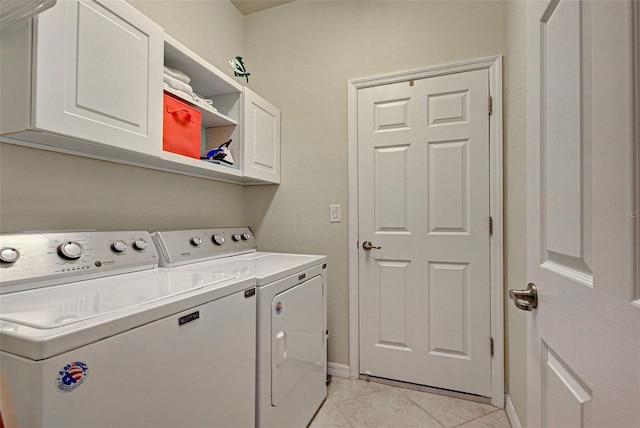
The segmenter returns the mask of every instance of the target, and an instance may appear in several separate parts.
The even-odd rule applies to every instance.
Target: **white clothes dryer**
[[[256,426],[261,427],[303,427],[308,425],[326,397],[326,352],[327,324],[326,314],[327,296],[327,267],[326,256],[256,252],[256,239],[248,228],[221,228],[213,229],[157,232],[152,235],[160,252],[160,265],[170,267],[177,271],[204,272],[250,278],[255,278],[257,298],[257,339]]]
[[[193,272],[158,269],[158,254],[147,232],[61,233],[0,235],[0,363],[7,387],[3,392],[3,407],[10,406],[15,410],[15,421],[3,421],[26,427],[60,426],[69,427],[115,427],[252,426],[255,419],[255,403],[250,399],[255,393],[255,280],[219,273]]]

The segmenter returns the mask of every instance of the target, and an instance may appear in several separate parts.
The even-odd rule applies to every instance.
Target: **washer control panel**
[[[148,232],[140,231],[126,231],[124,232],[64,232],[46,233],[0,234],[0,293],[17,291],[115,274],[119,271],[128,272],[153,268],[157,266],[159,258],[155,246],[150,244],[153,240]]]
[[[156,232],[152,235],[158,249],[160,258],[159,266],[173,266],[224,257],[232,255],[251,252],[256,250],[256,242],[252,232],[247,226],[242,228],[225,228],[165,231]]]

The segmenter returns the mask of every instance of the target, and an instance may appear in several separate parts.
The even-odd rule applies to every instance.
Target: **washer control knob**
[[[19,259],[20,255],[19,251],[17,249],[9,247],[3,247],[0,251],[0,261],[4,263],[13,263],[17,261]]]
[[[250,233],[246,233],[246,232],[241,235],[241,239],[245,241],[248,241],[251,237]]]
[[[142,251],[146,249],[148,245],[147,241],[142,238],[141,238],[134,240],[133,247],[137,250]]]
[[[191,245],[196,246],[194,247],[198,247],[202,244],[202,240],[200,237],[194,236],[196,237],[192,237],[190,241]]]
[[[58,252],[60,256],[68,260],[75,260],[79,259],[83,256],[84,252],[84,248],[80,243],[73,241],[68,241],[58,246]]]
[[[212,237],[212,242],[216,245],[220,246],[224,244],[225,240],[223,236],[222,235],[214,234]]]
[[[235,242],[237,242],[241,240],[241,238],[239,234],[233,234],[232,236],[232,240]]]
[[[124,241],[120,240],[119,240],[112,243],[111,247],[113,251],[118,253],[122,253],[127,250],[127,245]]]

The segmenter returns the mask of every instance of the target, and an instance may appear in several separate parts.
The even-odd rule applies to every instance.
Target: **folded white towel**
[[[194,93],[194,98],[196,98],[196,101],[201,102],[202,102],[211,106],[213,105],[213,100],[205,98],[201,95],[195,92]]]
[[[166,66],[164,66],[164,73],[176,79],[185,83],[189,84],[191,80],[191,78],[183,72],[179,70],[170,68]]]
[[[200,98],[194,93],[190,94],[178,89],[173,88],[165,82],[163,82],[163,87],[169,92],[179,96],[183,99],[201,107],[204,109],[215,112],[218,110],[212,105],[213,101],[205,99]]]
[[[188,84],[172,77],[164,73],[163,77],[163,81],[165,82],[171,87],[175,89],[183,91],[191,95],[194,93],[193,88]]]
[[[172,87],[165,82],[163,82],[163,88],[171,93],[175,93],[173,94],[178,95],[181,97],[185,100],[187,100],[191,101],[191,100],[195,101],[194,96],[194,95]]]

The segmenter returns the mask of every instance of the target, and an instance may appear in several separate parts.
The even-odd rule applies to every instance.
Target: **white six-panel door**
[[[491,397],[490,314],[489,182],[489,150],[488,71],[485,69],[373,87],[358,90],[359,293],[360,373],[379,377]],[[363,241],[369,241],[380,249],[363,250]]]
[[[528,188],[527,193],[528,235],[528,279],[538,287],[539,306],[528,316],[528,402],[527,423],[528,427],[640,427],[640,307],[637,300],[638,196],[637,160],[638,140],[638,69],[640,56],[638,44],[638,4],[631,1],[582,2],[562,0],[530,2],[528,6]]]

